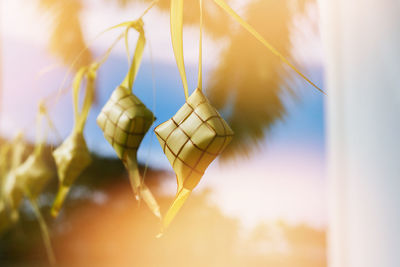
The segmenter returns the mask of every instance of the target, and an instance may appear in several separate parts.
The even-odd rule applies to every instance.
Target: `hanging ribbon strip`
[[[214,0],[214,2],[218,5],[237,21],[243,27],[259,41],[266,47],[275,55],[278,57],[298,74],[305,80],[319,91],[325,95],[325,92],[316,85],[309,79],[300,71],[288,60],[279,52],[268,42],[249,24],[240,17],[225,1],[221,0]]]
[[[129,52],[128,35],[128,30],[131,28],[135,29],[139,33],[139,37],[136,46],[132,61],[127,75],[121,85],[125,86],[127,88],[131,91],[138,72],[139,70],[143,55],[143,53],[146,41],[143,28],[143,22],[140,18],[139,20],[131,22],[127,25],[125,32],[125,42],[128,60],[130,56]]]
[[[94,63],[88,67],[82,67],[77,73],[73,83],[73,99],[74,115],[75,121],[74,130],[78,132],[83,132],[84,127],[92,104],[94,99],[95,85],[95,81],[97,73],[97,69],[99,68],[99,63]],[[86,79],[86,89],[85,96],[81,111],[79,113],[79,94],[84,76]]]
[[[183,4],[184,0],[171,0],[170,13],[170,17],[171,37],[173,49],[176,61],[181,77],[185,94],[186,100],[189,96],[188,86],[185,68],[183,50]]]

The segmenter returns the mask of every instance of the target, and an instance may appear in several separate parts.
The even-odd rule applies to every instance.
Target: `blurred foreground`
[[[265,222],[250,230],[245,230],[241,227],[238,219],[224,215],[218,207],[210,202],[210,191],[195,192],[183,209],[167,233],[160,239],[155,238],[159,229],[158,221],[144,205],[139,206],[133,196],[124,168],[119,160],[95,157],[95,161],[82,176],[72,191],[61,215],[54,221],[48,216],[50,206],[56,187],[55,177],[54,182],[40,200],[52,230],[52,239],[59,266],[147,266],[226,266],[321,267],[326,266],[325,243],[325,232],[303,225],[289,225],[284,222]],[[28,204],[24,203],[20,222],[3,235],[0,241],[0,258],[1,266],[47,266],[47,261],[38,226]],[[166,178],[171,179],[172,175],[163,171],[148,170],[146,178],[148,184],[156,194],[164,213],[173,198],[161,194],[162,183]]]

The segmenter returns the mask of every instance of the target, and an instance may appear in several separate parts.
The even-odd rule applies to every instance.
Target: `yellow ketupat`
[[[153,113],[131,92],[134,80],[140,65],[145,42],[142,19],[131,23],[128,27],[136,29],[139,33],[139,37],[134,56],[128,73],[122,84],[115,89],[110,98],[103,108],[97,119],[97,123],[102,130],[105,138],[112,146],[118,156],[123,162],[129,173],[130,180],[135,196],[138,200],[143,199],[153,213],[160,218],[161,216],[159,207],[154,197],[148,188],[144,183],[139,172],[137,160],[137,151],[145,135],[148,131],[155,119]]]
[[[21,202],[24,196],[27,196],[31,201],[35,201],[53,176],[53,172],[47,165],[44,159],[45,136],[38,135],[36,140],[38,140],[33,152],[21,165],[17,166],[17,162],[15,162],[15,169],[11,170],[7,177],[4,188],[5,192],[4,197],[6,205],[12,212],[11,218],[14,221],[18,219],[18,210]],[[41,131],[42,126],[41,124],[42,118],[46,112],[43,104],[40,104],[38,118],[38,130]],[[14,161],[19,161],[21,156],[17,155],[21,152],[16,151],[15,157],[18,157]]]
[[[48,228],[37,203],[37,199],[54,174],[52,169],[48,167],[44,158],[44,150],[47,133],[43,131],[42,121],[44,116],[47,116],[47,111],[42,101],[39,106],[39,111],[37,121],[37,129],[36,144],[33,153],[19,166],[10,172],[10,180],[7,180],[6,187],[7,194],[5,197],[7,208],[11,208],[12,212],[11,219],[14,221],[18,219],[18,209],[24,196],[28,198],[33,208],[35,214],[40,226],[45,247],[51,266],[55,266],[55,258],[50,239]]]
[[[18,185],[22,187],[22,191],[28,198],[34,210],[35,215],[39,223],[42,232],[42,236],[46,250],[51,266],[55,266],[55,258],[53,250],[51,246],[50,236],[46,222],[44,220],[37,202],[38,197],[54,175],[53,170],[48,167],[43,157],[44,140],[36,146],[33,154],[29,156],[27,160],[19,167],[15,171],[16,180],[22,182]]]
[[[37,142],[34,149],[33,153],[28,157],[24,163],[15,169],[16,180],[21,182],[20,186],[21,186],[24,194],[32,201],[36,201],[37,197],[39,196],[54,174],[52,169],[46,164],[44,157],[44,151],[46,136],[47,134],[43,133],[42,124],[42,119],[47,113],[46,109],[43,103],[39,104],[38,127],[38,131]]]
[[[40,144],[40,145],[36,147],[34,153],[28,157],[28,158],[21,166],[16,169],[15,173],[17,181],[21,181],[21,185],[24,193],[30,200],[36,200],[50,180],[54,175],[53,170],[49,168],[45,161],[43,152],[44,144]]]
[[[56,217],[58,215],[64,201],[69,191],[71,186],[79,176],[92,162],[91,156],[86,144],[83,133],[89,111],[93,102],[94,94],[94,87],[96,76],[96,72],[100,64],[95,63],[87,67],[82,67],[78,72],[74,80],[73,86],[74,88],[73,93],[74,115],[75,121],[73,130],[69,137],[52,153],[56,163],[59,182],[59,189],[51,211],[52,216]],[[79,97],[79,92],[81,87],[81,83],[84,77],[86,77],[86,91],[83,105],[81,113],[78,109]]]
[[[163,225],[164,229],[167,228],[191,192],[199,182],[205,171],[209,165],[224,149],[229,144],[233,137],[233,132],[229,126],[219,114],[215,108],[213,108],[200,89],[196,89],[177,113],[171,119],[156,127],[155,132],[161,146],[176,174],[178,187],[176,197],[164,218]]]

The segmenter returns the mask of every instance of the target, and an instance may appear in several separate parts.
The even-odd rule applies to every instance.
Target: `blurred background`
[[[57,187],[56,176],[39,201],[51,229],[52,240],[59,266],[227,266],[326,267],[326,251],[325,234],[327,219],[325,193],[325,149],[323,96],[295,74],[211,1],[204,1],[204,86],[206,94],[235,132],[234,140],[221,157],[212,164],[163,239],[155,239],[159,224],[146,207],[138,205],[131,191],[126,171],[96,124],[96,117],[116,86],[122,82],[128,68],[123,42],[117,45],[98,73],[95,103],[90,113],[85,131],[86,140],[95,160],[76,182],[59,217],[55,220],[50,219],[49,212]],[[29,147],[35,142],[35,117],[39,100],[48,98],[49,112],[57,130],[49,135],[47,152],[49,165],[56,169],[50,152],[71,132],[73,122],[71,80],[76,70],[101,56],[122,31],[117,29],[95,38],[104,29],[124,21],[136,19],[152,1],[122,0],[3,0],[0,4],[0,70],[0,132],[2,145],[10,141],[19,131],[23,131]],[[319,16],[316,2],[312,0],[256,0],[248,1],[230,0],[229,4],[314,82],[323,88],[323,61],[319,29]],[[172,50],[169,27],[169,0],[162,0],[143,18],[147,42],[142,65],[132,91],[157,115],[156,126],[173,116],[184,102],[184,93]],[[46,254],[42,244],[39,227],[28,203],[23,202],[21,219],[18,224],[4,232],[0,238],[0,266],[47,266]],[[146,169],[146,182],[155,193],[164,213],[175,195],[176,185],[175,176],[152,130],[145,137],[138,155],[142,170]],[[186,0],[185,5],[184,53],[190,89],[194,89],[197,82],[199,2]],[[73,67],[71,65],[86,45],[90,45]],[[137,37],[131,33],[131,52]]]

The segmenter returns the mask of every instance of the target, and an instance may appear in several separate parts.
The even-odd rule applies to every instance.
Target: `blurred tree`
[[[225,152],[225,155],[247,155],[259,141],[264,139],[266,131],[277,121],[283,119],[286,111],[282,98],[294,93],[290,86],[290,82],[295,73],[291,70],[287,71],[284,64],[275,56],[243,29],[240,29],[230,36],[230,44],[224,52],[218,65],[212,74],[209,85],[209,93],[211,101],[220,109],[228,111],[226,115],[228,121],[235,133],[235,138]],[[249,3],[247,7],[246,17],[248,22],[258,30],[263,36],[287,58],[291,59],[291,43],[290,39],[292,20],[294,14],[304,9],[305,1],[298,1],[298,8],[294,10],[290,5],[291,1],[257,0]]]
[[[82,31],[82,28],[79,17],[82,5],[80,0],[40,0],[40,5],[54,15],[54,21],[50,39],[49,48],[51,52],[62,60],[65,65],[70,66],[72,63],[74,70],[78,70],[81,66],[88,65],[91,61],[92,58],[90,50],[83,51],[86,46]]]
[[[224,156],[237,155],[248,155],[264,137],[274,123],[284,118],[286,111],[282,98],[295,93],[291,88],[290,83],[294,73],[285,69],[281,61],[244,30],[237,27],[237,23],[212,1],[204,1],[204,18],[206,32],[217,39],[224,38],[229,40],[229,45],[223,52],[218,65],[212,74],[206,91],[210,99],[223,114],[235,132],[234,140],[225,152]],[[305,4],[314,0],[254,0],[246,4],[245,18],[287,58],[291,58],[291,35],[293,15],[303,12]],[[71,63],[85,46],[78,14],[82,7],[81,0],[40,0],[41,4],[55,14],[55,24],[52,34],[50,45],[51,50],[67,64]],[[184,7],[184,23],[189,24],[197,24],[199,20],[199,9],[198,0],[186,0]],[[143,2],[136,0],[104,0],[115,2],[122,7],[128,8],[130,3]],[[170,0],[159,0],[157,7],[168,13]],[[87,63],[91,58],[88,50],[76,66]],[[153,0],[144,0],[149,3]]]

